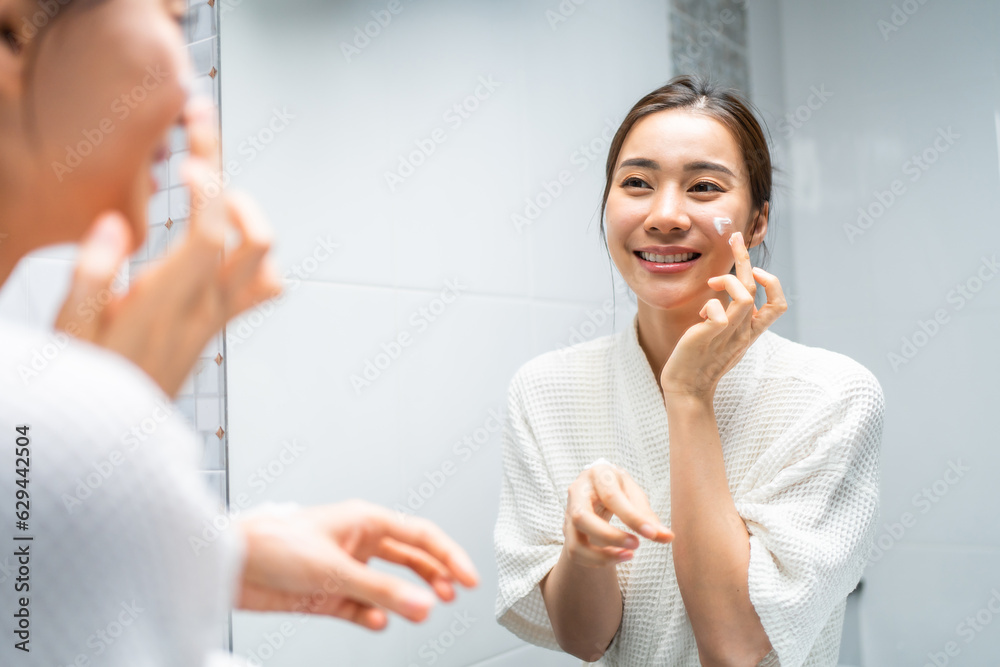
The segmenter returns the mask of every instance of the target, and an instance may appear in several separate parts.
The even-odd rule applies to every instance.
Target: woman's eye
[[[701,182],[694,185],[692,189],[698,192],[711,192],[711,189],[698,189],[702,186],[705,186],[709,188],[714,188],[714,191],[723,192],[721,188],[715,184],[710,182]]]
[[[648,185],[641,179],[637,177],[629,177],[622,182],[622,187],[626,188],[633,187],[641,188],[642,187],[648,187]]]
[[[11,28],[0,28],[0,37],[15,54],[20,52],[20,43],[17,35]]]

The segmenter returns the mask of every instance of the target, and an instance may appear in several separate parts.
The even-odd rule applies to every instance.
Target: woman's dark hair
[[[741,151],[748,174],[752,210],[757,211],[748,238],[757,230],[760,212],[765,204],[771,201],[773,168],[765,134],[753,111],[753,106],[736,90],[722,87],[713,81],[698,76],[680,75],[640,99],[628,113],[611,142],[606,167],[606,184],[600,209],[600,229],[604,238],[604,216],[620,152],[629,132],[640,119],[657,112],[672,109],[685,109],[695,113],[703,114],[720,122],[729,129]],[[769,251],[763,241],[761,245],[766,260]],[[773,214],[769,207],[769,217]]]

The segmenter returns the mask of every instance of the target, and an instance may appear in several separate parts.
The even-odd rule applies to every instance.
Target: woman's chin
[[[127,217],[133,239],[132,246],[132,252],[138,250],[146,240],[148,223],[148,212],[151,198],[156,189],[150,169],[146,168],[140,172],[143,176],[137,179],[133,188],[131,200],[122,209],[123,214]]]
[[[147,237],[148,215],[147,211],[148,207],[148,198],[141,198],[129,205],[123,206],[120,210],[128,224],[129,238],[129,255],[136,253],[144,244]]]
[[[131,224],[132,239],[131,246],[129,253],[131,255],[135,254],[144,244],[146,240],[147,230],[144,219],[141,224]]]
[[[638,300],[643,303],[647,307],[656,310],[661,310],[666,311],[689,306],[697,295],[689,291],[669,290],[647,290],[636,292]]]

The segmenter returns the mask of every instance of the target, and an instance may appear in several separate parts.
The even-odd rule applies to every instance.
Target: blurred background
[[[887,404],[882,454],[881,521],[872,560],[849,603],[840,662],[844,666],[995,664],[1000,648],[1000,457],[998,429],[987,420],[1000,364],[993,344],[1000,319],[1000,219],[1000,3],[983,0],[841,0],[702,0],[308,1],[221,0],[191,3],[190,46],[200,90],[220,103],[226,178],[258,197],[276,230],[275,256],[285,278],[285,296],[234,321],[208,350],[178,402],[205,440],[204,477],[236,513],[266,501],[325,503],[358,497],[434,520],[470,550],[484,581],[418,626],[396,619],[379,635],[327,619],[240,613],[232,618],[232,646],[255,665],[545,666],[579,664],[573,657],[525,645],[493,620],[496,584],[492,537],[500,486],[499,432],[507,383],[519,366],[544,351],[618,331],[631,322],[635,300],[613,272],[600,238],[598,214],[609,140],[631,104],[678,73],[704,73],[749,95],[766,123],[777,168],[766,268],[780,277],[791,307],[772,329],[788,338],[846,354],[868,367],[881,381]],[[0,296],[0,316],[48,325],[65,293],[74,253],[66,247],[45,250],[24,261]],[[150,243],[129,265],[133,272],[156,260],[185,229],[176,169],[186,155],[179,135],[150,211]]]

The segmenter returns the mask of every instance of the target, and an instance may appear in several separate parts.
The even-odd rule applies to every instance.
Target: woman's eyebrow
[[[626,167],[633,166],[655,170],[661,169],[659,163],[654,160],[646,158],[631,158],[621,162],[619,165],[619,169]]]
[[[701,171],[705,170],[710,171],[715,171],[727,174],[734,178],[738,177],[728,168],[721,164],[707,161],[697,161],[689,163],[684,166],[684,171]]]
[[[727,174],[734,178],[738,178],[730,169],[721,164],[708,161],[696,161],[685,164],[683,168],[685,172],[698,171],[715,171]],[[646,158],[631,158],[623,161],[619,164],[619,169],[632,166],[654,170],[660,170],[660,165],[657,161]]]

